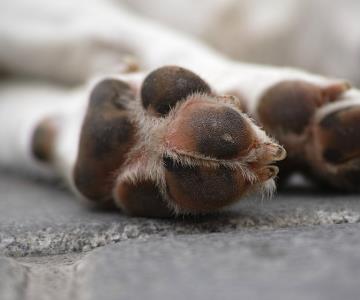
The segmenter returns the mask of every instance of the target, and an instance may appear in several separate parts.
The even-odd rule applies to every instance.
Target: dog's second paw
[[[337,188],[353,191],[359,191],[360,159],[360,93],[346,83],[341,81],[322,86],[305,81],[300,80],[296,81],[283,81],[269,88],[263,95],[257,108],[257,116],[266,131],[277,138],[286,148],[288,152],[288,159],[284,161],[284,168],[290,172],[295,171],[301,171],[315,179]]]

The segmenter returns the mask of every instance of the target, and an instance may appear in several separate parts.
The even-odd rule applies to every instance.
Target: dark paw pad
[[[135,216],[154,217],[167,217],[171,216],[171,212],[168,208],[158,188],[152,181],[148,180],[138,182],[134,183],[128,182],[123,182],[118,185],[115,190],[116,192],[116,200],[121,208],[128,214]]]
[[[150,73],[144,80],[141,90],[141,97],[144,108],[160,116],[164,116],[175,106],[177,102],[196,92],[203,93],[210,93],[211,91],[210,87],[198,76],[189,70],[180,67],[172,66],[165,66],[167,67],[162,67]]]
[[[34,157],[38,160],[47,163],[51,163],[53,156],[53,150],[57,130],[55,122],[50,119],[48,119],[41,122],[36,128],[33,134],[31,141],[32,141],[31,148],[32,153]]]
[[[247,120],[237,111],[229,107],[203,101],[198,101],[185,106],[179,111],[177,116],[172,125],[170,126],[167,141],[169,147],[175,149],[191,153],[199,153],[203,155],[219,159],[230,159],[238,157],[245,153],[249,149],[253,142],[254,134]]]
[[[122,81],[114,79],[105,79],[97,84],[93,89],[90,96],[90,109],[94,110],[101,109],[109,109],[109,112],[114,109],[125,110],[129,102],[134,101],[134,93],[128,84]]]
[[[301,135],[309,123],[319,103],[323,102],[321,89],[314,85],[301,81],[284,81],[268,89],[259,102],[258,113],[260,121],[266,130],[276,135],[276,133],[292,133],[297,135]]]
[[[123,82],[115,80],[105,80],[97,85],[94,89],[90,97],[89,107],[82,127],[81,132],[78,156],[74,171],[74,175],[75,185],[82,194],[89,199],[99,201],[106,201],[111,199],[111,191],[114,177],[116,176],[115,171],[120,168],[126,159],[127,155],[135,140],[136,128],[129,118],[126,108],[126,103],[134,97],[131,93],[129,86]]]
[[[323,158],[328,162],[332,164],[341,164],[353,159],[360,159],[360,107],[348,107],[325,116],[321,121],[319,125],[318,132],[319,142],[323,149]]]
[[[165,157],[164,160],[166,182],[169,195],[178,207],[185,211],[198,212],[209,212],[221,208],[233,202],[239,198],[246,189],[246,181],[234,171],[224,167],[211,168],[196,166],[184,166],[172,160],[171,158]]]

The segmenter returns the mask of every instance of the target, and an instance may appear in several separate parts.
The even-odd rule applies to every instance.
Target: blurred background
[[[96,12],[90,6],[98,7],[105,3],[126,6],[137,13],[200,38],[222,52],[238,60],[256,63],[298,67],[333,77],[346,78],[355,85],[360,85],[360,0],[266,0],[150,0],[91,0],[87,1],[77,0],[72,1],[66,0],[60,2],[48,0],[2,0],[0,4],[0,69],[7,72],[20,71],[19,65],[24,52],[11,46],[19,36],[25,35],[29,47],[40,40],[38,36],[54,27],[54,33],[48,44],[64,39],[64,31],[71,35],[71,30],[82,18],[89,22]],[[50,47],[48,51],[55,50]]]
[[[293,66],[334,77],[347,78],[356,85],[360,85],[360,1],[356,0],[329,1],[325,0],[201,0],[194,1],[187,0],[122,0],[129,6],[140,13],[201,38],[224,53],[238,60],[282,66]]]

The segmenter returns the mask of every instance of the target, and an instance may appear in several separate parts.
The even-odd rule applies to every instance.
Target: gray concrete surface
[[[0,257],[0,299],[5,300],[12,300],[23,299],[25,298],[26,282],[26,269],[20,265],[15,261],[11,259],[3,257]]]
[[[214,216],[171,220],[155,220],[126,217],[119,212],[101,211],[83,205],[63,189],[9,174],[0,174],[0,299],[90,299],[178,299],[185,297],[192,299],[241,299],[247,297],[251,299],[338,299],[358,299],[360,274],[360,200],[358,195],[325,194],[314,189],[297,187],[270,200],[247,199],[227,211]]]
[[[88,299],[101,299],[105,294],[107,299],[180,299],[352,299],[359,299],[360,259],[360,225],[330,226],[311,228],[285,229],[242,233],[236,232],[207,234],[150,239],[141,242],[129,241],[95,251],[84,259],[80,273],[83,277]]]

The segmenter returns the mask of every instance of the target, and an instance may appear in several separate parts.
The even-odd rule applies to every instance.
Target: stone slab
[[[262,200],[257,197],[241,201],[237,206],[219,214],[207,217],[185,218],[181,217],[177,219],[163,220],[140,218],[130,218],[117,211],[103,211],[88,207],[81,203],[65,190],[52,185],[9,174],[0,173],[0,254],[9,256],[46,255],[55,255],[76,252],[88,251],[97,247],[130,239],[151,235],[175,235],[218,232],[247,231],[327,224],[360,223],[360,203],[358,195],[325,194],[311,189],[296,188],[280,194],[269,200]]]
[[[328,299],[359,299],[360,257],[360,224],[355,224],[318,226],[313,228],[303,227],[259,231],[255,232],[236,232],[152,238],[141,241],[131,240],[96,250],[81,261],[78,275],[83,279],[83,287],[88,299],[146,299],[150,300],[167,299],[177,300],[190,299],[266,299],[270,300],[285,299]]]

